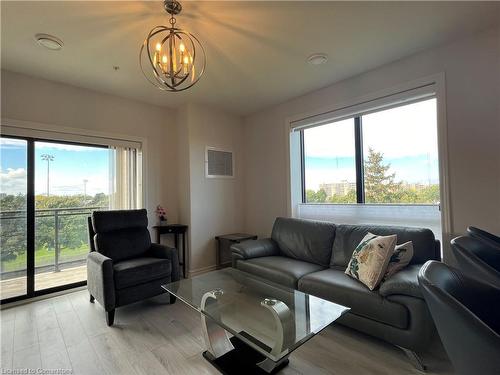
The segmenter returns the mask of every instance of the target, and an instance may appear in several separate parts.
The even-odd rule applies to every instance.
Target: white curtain
[[[135,148],[110,146],[110,209],[134,209],[143,207],[142,176],[142,153],[140,149]]]

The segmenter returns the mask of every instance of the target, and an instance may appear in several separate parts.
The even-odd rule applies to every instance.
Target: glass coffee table
[[[349,310],[349,308],[268,281],[250,274],[231,268],[226,268],[189,279],[185,279],[162,286],[171,294],[201,313],[202,331],[206,346],[203,356],[223,374],[264,374],[276,372],[288,364],[288,357],[291,352],[303,344]]]

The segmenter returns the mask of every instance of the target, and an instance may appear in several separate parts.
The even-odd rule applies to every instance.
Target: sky
[[[54,159],[50,164],[49,194],[65,195],[84,194],[84,180],[88,180],[86,184],[87,195],[94,195],[98,193],[109,193],[109,150],[104,148],[70,145],[53,143],[35,142],[35,194],[47,194],[47,162],[41,159],[44,154],[52,155]],[[8,194],[25,194],[26,190],[27,145],[25,141],[3,138],[0,142],[0,192]]]
[[[384,153],[384,164],[390,164],[390,173],[396,172],[396,181],[405,181],[409,183],[439,183],[438,160],[436,99],[427,100],[362,116],[363,152],[366,160],[369,146],[375,151]],[[345,181],[355,182],[354,119],[347,119],[322,126],[304,130],[305,161],[306,171],[306,189],[319,190],[319,184]]]

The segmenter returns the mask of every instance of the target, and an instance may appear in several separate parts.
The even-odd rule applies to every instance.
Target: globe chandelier
[[[175,92],[186,90],[198,82],[205,70],[206,64],[206,58],[204,49],[198,38],[189,32],[176,27],[176,21],[175,16],[181,12],[182,8],[181,4],[175,0],[164,0],[164,9],[170,15],[169,26],[156,26],[149,33],[144,41],[140,50],[139,59],[141,70],[148,81],[161,90]]]

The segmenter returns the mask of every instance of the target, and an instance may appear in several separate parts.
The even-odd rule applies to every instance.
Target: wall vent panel
[[[234,169],[233,152],[225,150],[218,149],[211,147],[207,147],[205,154],[205,174],[207,178],[234,178]]]

